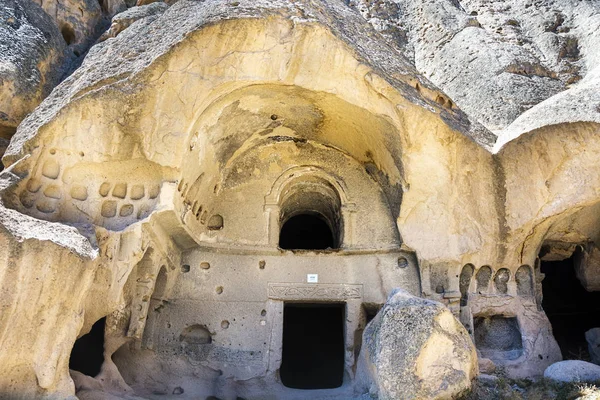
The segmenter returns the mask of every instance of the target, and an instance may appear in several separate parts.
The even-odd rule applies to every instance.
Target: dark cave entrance
[[[310,213],[305,213],[296,215],[288,219],[283,225],[280,232],[279,247],[288,250],[324,250],[330,248],[337,248],[334,242],[334,235],[331,228],[325,220],[318,215]]]
[[[554,337],[557,341],[564,359],[590,360],[587,342],[585,338],[585,331],[595,327],[600,327],[600,292],[589,292],[585,290],[576,276],[574,264],[575,253],[571,258],[560,261],[541,261],[541,271],[545,276],[542,282],[543,297],[542,306],[551,323]]]
[[[345,304],[330,304],[286,303],[284,309],[282,363],[280,369],[280,378],[285,387],[300,389],[328,389],[340,387],[343,383],[344,365],[344,334]]]
[[[99,374],[102,365],[104,361],[104,339],[105,317],[94,323],[90,332],[77,339],[74,345],[70,356],[69,365],[69,369],[74,370],[93,377]]]

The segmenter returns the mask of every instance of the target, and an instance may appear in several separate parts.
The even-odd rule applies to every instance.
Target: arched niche
[[[466,306],[468,301],[468,297],[469,289],[474,273],[475,267],[471,264],[465,264],[462,269],[459,280],[459,287],[461,295],[461,299],[460,302],[461,306]]]
[[[333,186],[338,193],[344,208],[349,206],[346,186],[336,177],[343,176],[352,188],[356,187],[354,182],[339,169],[350,160],[358,166],[371,184],[377,185],[392,218],[396,219],[401,203],[404,180],[400,145],[401,129],[384,111],[364,108],[364,104],[353,104],[337,95],[318,92],[296,85],[284,85],[272,83],[263,83],[236,88],[212,100],[194,114],[187,132],[187,139],[179,166],[181,172],[179,190],[180,196],[175,197],[175,206],[186,219],[185,226],[196,239],[208,230],[202,213],[221,212],[225,220],[226,228],[220,233],[208,233],[212,237],[229,237],[232,231],[226,225],[232,220],[235,227],[242,219],[231,218],[222,208],[223,200],[219,197],[227,190],[261,179],[273,180],[281,173],[280,178],[271,191],[271,197],[278,197],[289,171],[302,174],[306,166],[312,166],[313,172]],[[270,157],[269,150],[281,156],[268,167],[262,163]],[[360,195],[352,191],[353,202],[360,203]],[[265,201],[266,206],[280,204],[277,199]],[[241,240],[256,243],[262,241],[246,237]],[[323,175],[318,171],[322,166],[328,169]],[[268,244],[275,245],[278,239],[273,238]],[[269,192],[261,187],[262,197]],[[344,242],[348,240],[347,232],[343,232]],[[324,158],[317,154],[329,153]],[[343,162],[333,163],[334,158]],[[294,146],[295,152],[287,147]],[[186,212],[191,204],[191,212]]]
[[[496,293],[501,294],[508,294],[508,281],[510,280],[511,272],[506,268],[500,268],[496,273],[494,277],[494,284],[496,289]]]
[[[333,249],[348,247],[352,242],[352,214],[355,210],[355,205],[349,201],[344,183],[320,168],[313,166],[299,166],[286,171],[275,181],[270,192],[265,198],[265,210],[269,215],[269,244],[279,246],[283,231],[288,223],[301,216],[311,216],[322,221],[330,231]],[[293,247],[284,246],[283,248],[293,249]],[[318,225],[318,221],[313,221],[314,225]],[[313,250],[319,250],[325,248],[316,248]],[[298,247],[298,249],[311,249]]]
[[[486,265],[481,267],[478,271],[476,275],[477,293],[488,293],[490,281],[492,276],[492,269]]]
[[[534,296],[533,277],[532,268],[528,265],[523,265],[518,268],[515,274],[515,278],[517,286],[517,294],[520,296]]]
[[[152,295],[152,299],[162,300],[166,297],[167,285],[168,282],[167,269],[165,265],[162,265],[157,276],[154,287],[154,290]]]

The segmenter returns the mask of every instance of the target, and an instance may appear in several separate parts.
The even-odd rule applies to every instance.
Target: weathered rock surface
[[[600,328],[592,328],[585,333],[585,337],[588,344],[588,349],[591,357],[591,361],[596,364],[600,365]]]
[[[66,398],[76,390],[68,371],[69,353],[75,339],[88,331],[94,322],[107,315],[106,336],[119,345],[131,340],[131,349],[122,347],[114,364],[109,361],[117,345],[105,354],[105,383],[71,374],[83,396],[98,397],[130,384],[137,395],[168,394],[185,385],[186,396],[264,399],[264,390],[274,384],[281,359],[280,298],[266,300],[267,285],[278,265],[317,266],[299,257],[281,258],[277,245],[280,203],[269,194],[288,188],[279,177],[300,177],[315,185],[323,176],[336,176],[326,183],[345,196],[341,252],[314,258],[331,261],[320,277],[330,283],[351,282],[343,291],[325,287],[331,296],[348,296],[345,372],[352,376],[358,344],[352,334],[362,330],[361,304],[381,305],[392,287],[410,288],[430,301],[397,292],[365,333],[360,377],[384,398],[444,398],[461,392],[477,372],[476,356],[469,337],[450,312],[458,314],[493,363],[515,376],[536,376],[561,355],[540,305],[540,273],[534,268],[543,241],[566,242],[561,257],[582,244],[600,239],[600,136],[594,113],[593,75],[579,65],[570,32],[579,32],[568,18],[550,28],[549,43],[518,44],[529,22],[501,17],[498,3],[471,3],[468,12],[453,2],[369,2],[368,7],[390,7],[407,25],[377,19],[409,58],[402,57],[342,1],[181,1],[166,10],[160,2],[116,15],[108,39],[93,47],[80,68],[57,88],[20,126],[4,159],[10,169],[1,175],[0,250],[8,272],[1,271],[0,345],[16,352],[0,352],[0,389],[11,396]],[[180,333],[193,323],[215,335],[209,351],[181,352]],[[499,132],[529,106],[514,139],[492,155],[495,136],[471,119],[469,114]],[[295,285],[313,271],[287,267],[276,280]],[[107,16],[132,5],[132,1],[102,1]],[[448,87],[461,105],[430,83],[419,70]],[[92,24],[92,12],[74,18],[84,32]],[[254,259],[226,252],[233,248],[269,256]],[[399,247],[416,252],[417,262],[395,254]],[[581,265],[583,276],[593,276],[592,257]],[[226,266],[259,265],[228,275]],[[290,292],[304,294],[307,288],[293,286]],[[553,102],[574,91],[563,103]],[[509,332],[508,342],[496,332]],[[581,35],[592,41],[593,30]],[[431,299],[446,302],[450,311]]]
[[[255,188],[245,200],[245,207],[264,211],[265,196],[276,183],[287,190],[285,171],[307,165],[298,172],[322,182],[323,168],[338,170],[350,184],[337,190],[340,196],[352,195],[355,230],[344,235],[348,248],[398,250],[399,239],[396,222],[405,175],[399,144],[408,142],[417,154],[410,166],[411,193],[403,198],[416,206],[424,192],[437,191],[442,202],[454,202],[453,187],[432,181],[419,183],[417,177],[435,171],[446,176],[446,165],[458,164],[490,176],[489,132],[469,120],[374,32],[364,20],[341,2],[243,1],[233,3],[183,1],[175,4],[158,17],[138,20],[118,35],[93,47],[80,68],[60,85],[20,126],[9,151],[2,208],[15,222],[4,231],[6,242],[18,241],[18,229],[31,219],[40,222],[41,234],[31,239],[36,243],[46,240],[60,245],[59,256],[79,258],[79,262],[62,263],[49,258],[53,267],[43,282],[67,282],[67,292],[50,285],[40,297],[33,268],[19,273],[33,292],[4,280],[1,306],[18,311],[30,307],[49,321],[61,321],[68,316],[73,320],[54,335],[33,327],[41,317],[19,319],[17,313],[2,313],[3,344],[40,342],[54,353],[36,352],[0,353],[0,390],[26,398],[50,394],[62,399],[76,390],[68,371],[69,353],[75,341],[100,319],[118,313],[119,336],[141,341],[149,311],[151,330],[143,345],[163,350],[161,329],[181,330],[195,319],[219,333],[207,363],[181,356],[174,367],[171,353],[163,358],[143,349],[145,369],[131,363],[121,368],[131,376],[142,375],[135,393],[150,396],[181,379],[187,393],[201,394],[229,398],[235,390],[242,398],[264,399],[265,386],[255,381],[275,382],[278,348],[265,334],[277,312],[264,305],[268,318],[240,326],[250,313],[261,318],[261,309],[248,311],[264,300],[270,274],[261,274],[260,285],[217,284],[218,289],[198,284],[210,296],[240,296],[242,307],[223,317],[216,308],[200,319],[197,306],[166,324],[156,320],[169,299],[169,291],[184,273],[189,278],[200,269],[182,265],[181,255],[204,241],[227,249],[237,243],[278,254],[277,241],[265,236],[270,219],[247,212],[238,201],[249,178]],[[336,282],[366,282],[366,301],[382,304],[391,287],[405,287],[418,294],[419,283],[415,261],[398,266],[398,254],[370,255],[369,263],[351,262],[359,268],[378,265],[386,258],[386,278],[339,268],[348,277]],[[57,234],[54,226],[89,226],[93,256],[63,245],[64,233]],[[493,225],[492,213],[479,206],[456,207],[452,213],[486,214]],[[349,333],[346,353],[351,355],[360,313],[356,311]],[[185,297],[191,280],[182,279],[175,295]],[[257,152],[264,148],[282,157],[274,163]],[[164,271],[160,295],[154,292],[159,270]],[[262,173],[253,177],[240,175],[252,165]],[[348,356],[344,370],[352,373],[354,359]],[[348,267],[347,259],[332,254],[333,260]],[[294,268],[287,268],[279,280],[286,282]],[[420,151],[432,160],[419,166]],[[473,182],[460,179],[466,193]],[[423,230],[416,218],[411,229]],[[10,264],[24,270],[28,262]],[[88,240],[69,227],[69,234]],[[106,334],[114,330],[107,317]],[[182,351],[177,340],[168,345]],[[340,184],[326,180],[328,189]],[[70,283],[79,276],[77,290]],[[466,175],[457,170],[451,179]],[[287,265],[279,258],[270,264]],[[247,283],[251,276],[236,275]],[[160,380],[146,372],[161,373]],[[335,287],[327,293],[341,295]],[[31,332],[27,341],[20,332]],[[212,267],[210,272],[230,269]],[[352,298],[356,310],[362,306]]]
[[[600,366],[587,362],[579,360],[568,360],[555,363],[548,367],[544,373],[544,378],[545,378],[561,382],[588,382],[592,383],[600,381]]]
[[[472,380],[478,372],[476,351],[468,333],[447,308],[436,302],[412,296],[400,288],[392,292],[383,308],[365,329],[360,361],[357,373],[370,388],[370,393],[377,393],[380,400],[405,399],[446,399],[453,398],[469,388]]]
[[[127,8],[135,6],[135,0],[100,0],[100,4],[103,11],[108,17],[112,17],[119,13],[124,12]]]
[[[469,304],[473,316],[473,337],[480,356],[480,372],[489,373],[497,367],[501,367],[510,377],[527,378],[542,375],[544,370],[553,363],[562,360],[560,350],[552,334],[552,327],[543,311],[539,310],[531,291],[529,295],[495,297],[490,293],[497,288],[496,282],[490,282],[492,287],[486,287],[479,282],[480,289],[479,293],[470,295]],[[518,288],[513,287],[509,289],[514,292]]]
[[[500,147],[509,140],[529,130],[553,123],[581,121],[599,121],[600,115],[595,108],[600,100],[596,94],[599,31],[598,4],[593,2],[567,1],[547,1],[542,3],[527,1],[494,1],[466,0],[458,2],[447,0],[435,0],[421,1],[411,0],[370,2],[365,0],[351,1],[373,25],[399,47],[413,61],[417,69],[443,90],[465,111],[491,130],[502,136]]]
[[[68,0],[64,1],[52,0],[0,0],[0,139],[10,139],[22,119],[34,109],[66,75],[78,65],[77,57],[84,54],[107,26],[110,17],[136,5],[134,0]],[[138,19],[164,9],[168,6],[162,2],[145,11],[133,11],[134,16],[129,15],[116,24],[119,31]],[[4,153],[7,143],[1,143],[0,154]]]
[[[492,374],[496,371],[496,366],[493,361],[488,358],[479,357],[478,360],[478,364],[479,370],[481,374]]]
[[[103,15],[101,6],[99,1],[95,0],[32,0],[38,3],[55,22],[59,29],[67,45],[78,55],[87,49],[91,41],[95,40],[98,24]]]
[[[116,15],[112,18],[110,28],[100,37],[99,41],[102,41],[112,37],[116,37],[121,32],[135,22],[142,19],[154,17],[164,12],[168,7],[166,3],[162,2],[155,2],[147,5],[133,7],[123,12]],[[146,21],[142,21],[139,23],[143,24],[151,22],[150,19]]]
[[[576,276],[586,290],[590,292],[600,290],[600,250],[592,243],[587,243],[584,247],[582,251],[576,253],[575,266]]]
[[[0,138],[9,139],[23,118],[35,108],[60,80],[63,71],[62,67],[65,59],[65,44],[58,29],[44,10],[30,0],[1,0],[0,5]]]

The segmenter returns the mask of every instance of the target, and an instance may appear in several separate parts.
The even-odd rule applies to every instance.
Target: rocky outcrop
[[[592,243],[587,243],[583,249],[583,250],[576,253],[575,268],[577,278],[588,292],[596,291],[600,290],[600,250]]]
[[[454,398],[469,388],[471,381],[478,373],[477,356],[472,341],[464,328],[446,307],[439,303],[413,296],[402,290],[394,290],[383,308],[365,329],[364,336],[357,374],[372,394],[376,394],[380,400],[407,399],[447,399]]]
[[[552,1],[541,4],[528,1],[433,0],[423,1],[406,0],[373,2],[364,0],[354,0],[349,2],[359,9],[365,18],[412,59],[417,69],[448,94],[465,111],[491,130],[500,135],[502,144],[524,132],[552,123],[582,121],[599,121],[600,115],[594,108],[599,101],[594,92],[598,74],[595,70],[599,56],[597,43],[599,39],[597,5],[592,2],[566,1]]]
[[[319,189],[323,199],[332,199],[330,228],[335,226],[340,250],[328,255],[346,265],[321,274],[329,301],[348,301],[345,374],[353,376],[360,341],[351,335],[364,329],[366,311],[382,304],[393,287],[409,288],[425,300],[397,291],[363,334],[360,374],[364,387],[385,398],[447,398],[463,391],[477,372],[476,354],[468,335],[472,334],[488,372],[499,366],[513,376],[537,376],[561,356],[541,304],[538,257],[543,241],[566,242],[560,257],[597,237],[600,173],[600,138],[592,110],[595,93],[580,110],[562,108],[526,121],[527,115],[578,88],[584,90],[589,68],[579,67],[570,32],[577,31],[569,18],[552,20],[549,35],[530,27],[551,44],[518,44],[527,31],[529,14],[496,22],[498,4],[469,3],[467,12],[455,2],[368,2],[368,19],[394,40],[389,44],[343,1],[181,1],[168,8],[161,2],[133,8],[116,16],[103,41],[90,49],[81,66],[20,124],[4,160],[9,169],[0,176],[0,255],[5,261],[0,272],[0,347],[17,350],[0,353],[0,396],[67,398],[76,390],[67,369],[72,343],[105,316],[105,362],[97,381],[72,373],[79,391],[141,394],[185,392],[188,397],[259,398],[276,383],[281,357],[281,298],[267,300],[256,279],[269,280],[276,264],[290,265],[277,247],[278,229],[287,210],[278,200],[294,195],[292,182]],[[181,347],[181,333],[192,323],[209,332],[211,344],[172,362]],[[95,5],[87,4],[90,11],[72,18],[66,9],[52,15],[81,27],[70,47],[82,46],[96,17]],[[310,296],[314,287],[298,285],[307,275],[289,267],[279,278],[287,295]],[[524,118],[515,140],[491,152],[496,137],[471,117],[506,133],[520,114]],[[105,0],[99,4],[106,16],[132,6],[131,1]],[[582,261],[580,275],[593,277],[594,253]],[[444,85],[456,101],[428,81],[421,72]],[[258,266],[250,269],[226,268],[245,264]],[[563,123],[586,118],[593,123]]]
[[[35,108],[50,92],[54,86],[58,84],[63,73],[63,66],[66,58],[65,53],[65,44],[58,29],[44,10],[30,0],[1,0],[0,5],[0,136],[4,139],[10,139],[21,120]]]
[[[108,25],[110,17],[135,5],[135,2],[122,0],[69,0],[65,1],[49,0],[0,0],[0,154],[3,154],[18,125],[50,92],[56,85],[81,62],[77,58],[84,55]],[[116,24],[120,31],[133,22],[130,16]],[[162,2],[150,8],[155,15],[157,9],[164,10],[167,6]],[[137,15],[141,12],[133,12]]]
[[[103,15],[99,0],[32,0],[38,3],[55,22],[59,29],[65,42],[77,56],[81,54],[89,47],[91,41],[94,41],[97,36],[96,32],[99,27],[98,24]]]
[[[181,274],[194,275],[198,265],[182,264],[181,255],[206,240],[227,250],[239,243],[280,254],[265,234],[270,220],[245,209],[264,210],[265,197],[276,182],[287,191],[285,171],[309,164],[299,172],[329,175],[319,171],[353,165],[350,189],[340,188],[342,199],[350,192],[353,204],[343,208],[360,214],[346,217],[345,230],[355,223],[356,228],[343,235],[349,248],[398,249],[397,224],[402,187],[407,176],[413,190],[405,198],[416,207],[425,192],[440,191],[439,201],[454,202],[450,185],[417,179],[434,170],[445,176],[445,166],[457,163],[489,176],[491,156],[482,146],[490,146],[490,133],[470,120],[376,34],[360,16],[340,2],[246,1],[232,3],[184,1],[176,3],[162,14],[138,20],[115,36],[93,47],[79,69],[61,83],[39,107],[22,122],[4,159],[7,164],[2,208],[16,221],[6,233],[5,241],[19,241],[16,230],[30,220],[42,221],[35,242],[63,248],[70,255],[72,248],[64,246],[53,225],[77,227],[86,237],[71,228],[69,232],[94,248],[93,256],[81,255],[76,247],[68,263],[53,262],[43,282],[67,282],[69,290],[57,295],[55,286],[49,286],[40,298],[33,269],[20,286],[1,281],[8,294],[0,298],[0,306],[21,311],[29,305],[50,320],[62,321],[63,315],[77,315],[57,336],[36,328],[39,317],[19,320],[17,313],[2,313],[3,343],[42,343],[53,352],[0,353],[0,392],[21,393],[21,398],[50,396],[65,398],[76,390],[68,371],[69,353],[76,338],[88,332],[94,323],[107,315],[106,335],[112,334],[111,315],[118,313],[119,338],[128,337],[137,346],[143,337],[147,315],[159,316],[163,298],[154,293],[159,268],[164,269],[168,288]],[[213,387],[224,390],[264,390],[265,385],[232,385],[232,380],[275,379],[277,361],[264,359],[263,354],[277,354],[276,345],[259,337],[254,348],[247,349],[247,328],[239,328],[245,314],[223,317],[216,322],[215,355],[208,372],[201,364],[197,369],[169,369],[169,377],[184,380],[186,393],[196,390],[205,397],[219,393],[202,393]],[[416,264],[392,255],[389,276],[405,284],[379,283],[381,291],[368,285],[367,295],[382,303],[390,287],[419,287]],[[229,200],[241,198],[234,192],[256,178],[239,173],[260,170],[260,190],[252,190],[242,206]],[[419,165],[418,154],[410,164],[410,177],[405,175],[400,143],[436,161]],[[209,296],[265,295],[267,290],[240,290],[220,284]],[[131,374],[165,370],[162,366],[145,369],[131,363],[122,368]],[[254,151],[264,148],[283,157],[275,163]],[[482,213],[480,206],[450,207],[461,213]],[[361,189],[363,180],[376,188],[368,199]],[[234,348],[224,342],[227,335],[245,342]],[[264,333],[272,325],[265,320],[254,327]],[[277,313],[266,307],[263,315],[275,318]],[[146,364],[169,362],[153,356]],[[468,193],[471,180],[458,183]],[[39,298],[46,306],[23,300]],[[134,389],[151,391],[154,383]],[[152,252],[152,262],[139,261]],[[423,230],[416,218],[412,229]],[[81,275],[76,290],[70,283]],[[26,269],[27,261],[12,264]],[[204,385],[197,377],[216,383]],[[369,204],[366,211],[354,204]],[[239,356],[252,368],[239,364]],[[152,346],[152,336],[143,346]],[[335,287],[329,293],[341,295]],[[253,398],[265,398],[260,391]],[[242,391],[239,397],[252,398]],[[213,374],[219,368],[224,376]]]
[[[116,15],[112,18],[110,28],[100,37],[99,41],[103,41],[109,38],[118,36],[117,35],[122,31],[135,22],[142,19],[155,17],[164,12],[168,7],[164,2],[155,2],[147,5],[133,7],[123,12]],[[147,23],[151,22],[150,20],[146,20],[139,23]]]

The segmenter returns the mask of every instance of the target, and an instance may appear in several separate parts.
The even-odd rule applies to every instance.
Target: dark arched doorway
[[[283,225],[280,232],[279,243],[279,248],[285,249],[323,250],[336,247],[334,241],[334,235],[330,227],[325,220],[318,215],[307,213],[302,213],[294,216],[288,219]]]

